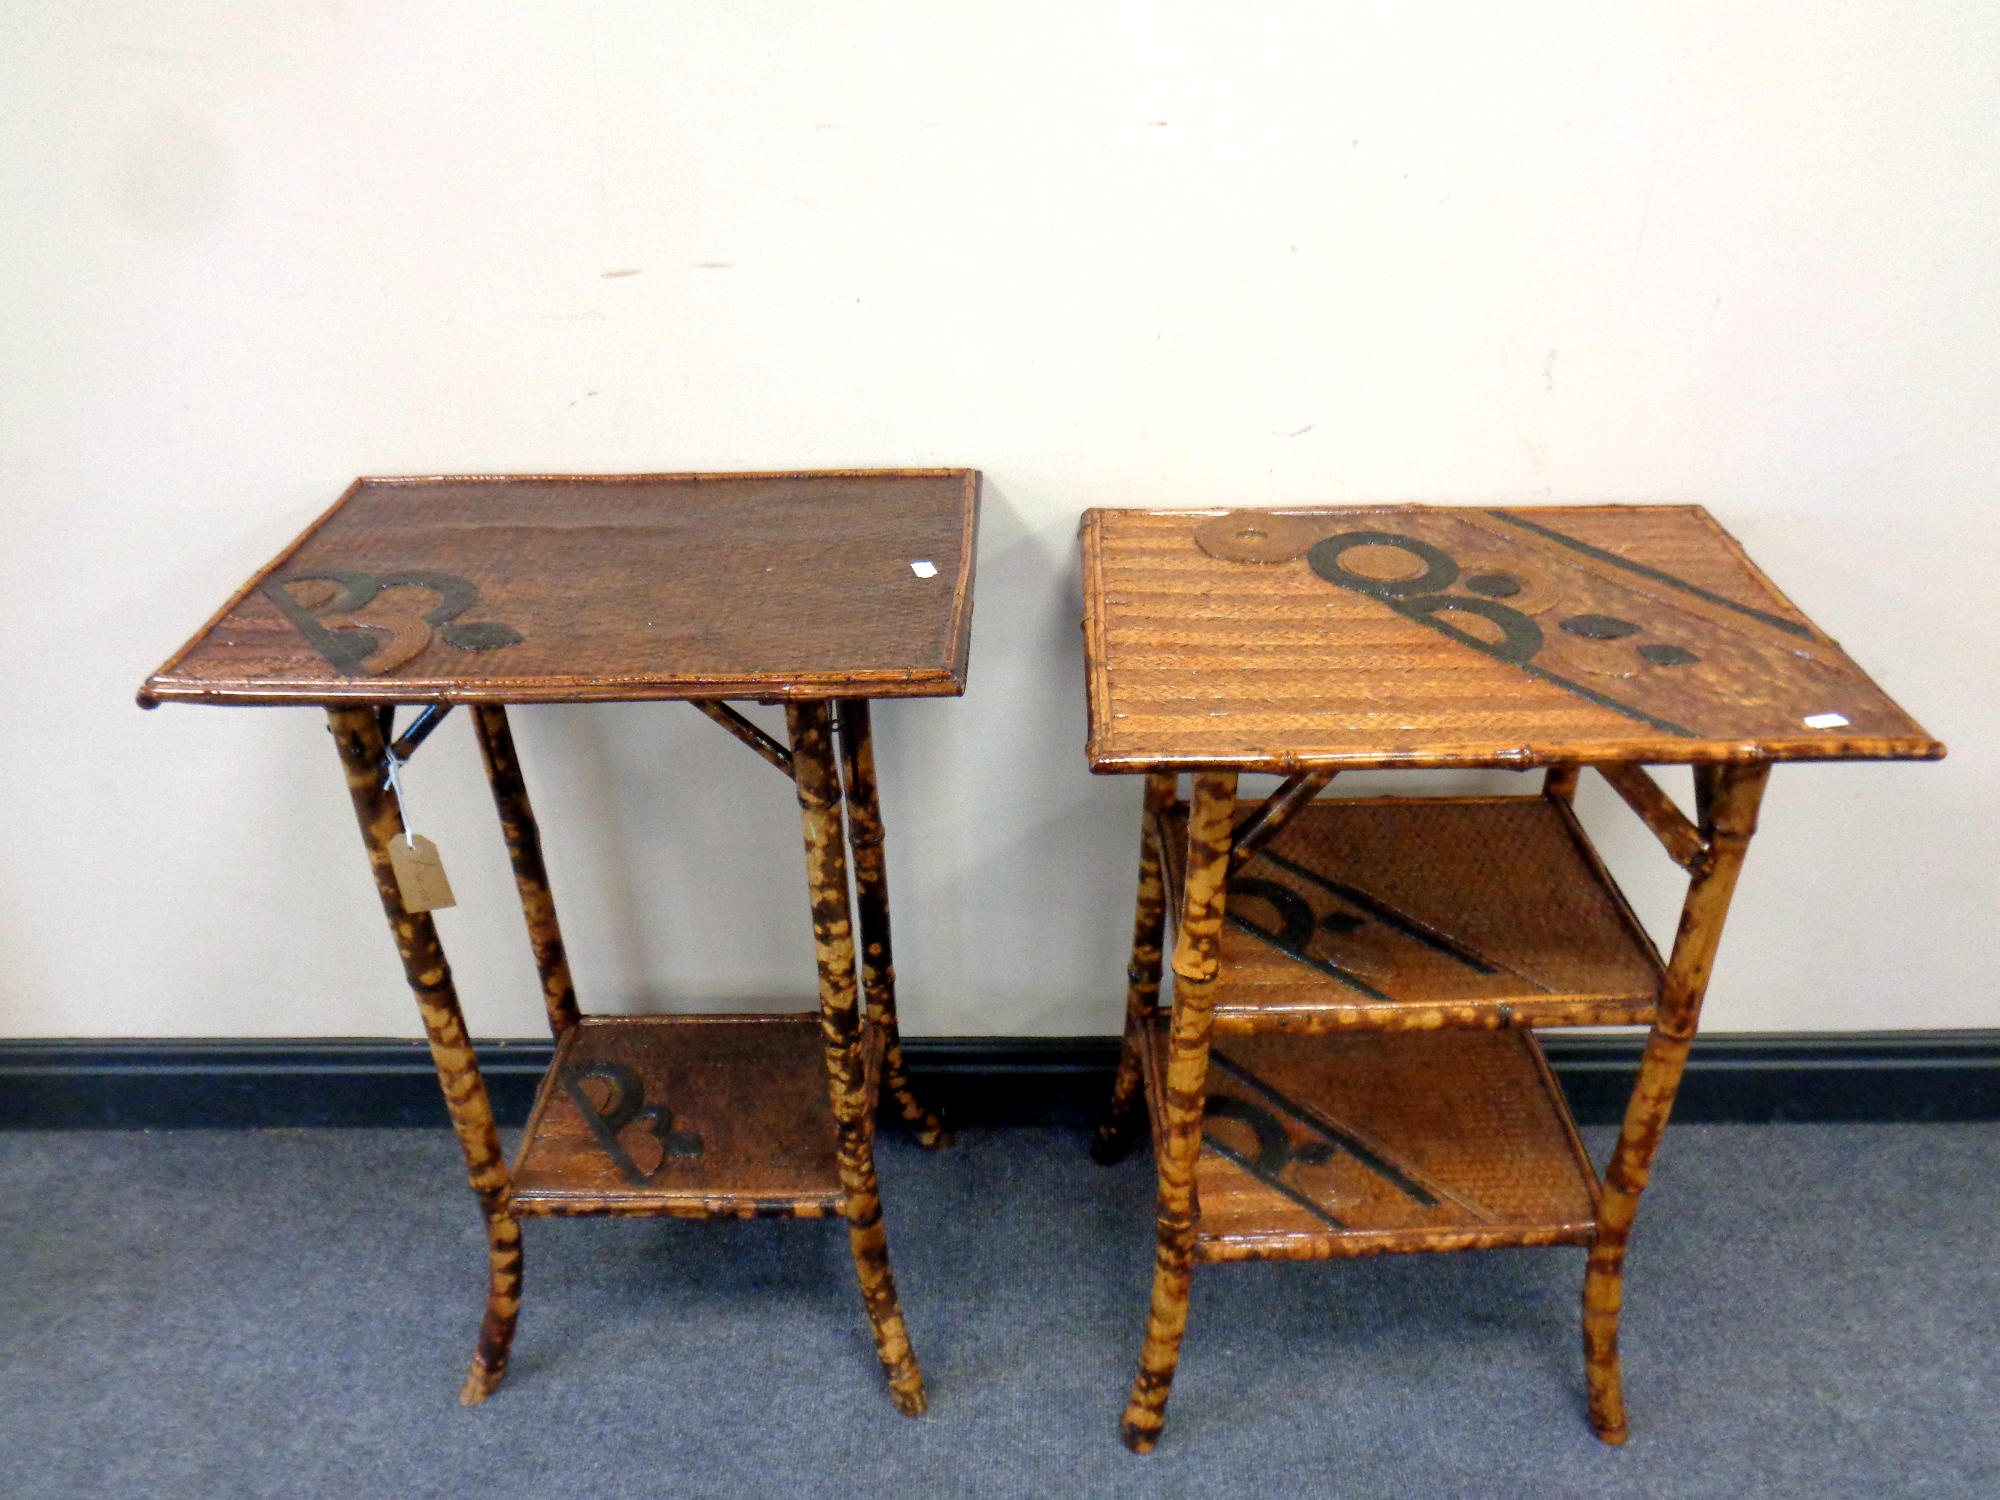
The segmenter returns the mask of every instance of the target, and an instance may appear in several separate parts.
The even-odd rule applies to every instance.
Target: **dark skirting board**
[[[0,1040],[0,1128],[61,1129],[111,1128],[444,1126],[448,1121],[426,1045],[394,1039],[139,1040]],[[2000,1029],[1852,1033],[1726,1034],[1698,1038],[1674,1115],[1684,1122],[1970,1121],[2000,1119]],[[967,1125],[1087,1127],[1095,1122],[1117,1061],[1116,1038],[910,1038],[905,1043],[914,1082],[955,1121]],[[1543,1047],[1580,1123],[1612,1123],[1618,1118],[1637,1072],[1643,1034],[1542,1033]],[[553,1050],[548,1040],[481,1043],[479,1060],[499,1119],[511,1127],[523,1123]]]

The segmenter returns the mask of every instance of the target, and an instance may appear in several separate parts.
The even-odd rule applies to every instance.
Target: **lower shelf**
[[[1384,1253],[1592,1243],[1599,1185],[1532,1032],[1432,1031],[1216,1037],[1211,1050],[1203,1142],[1197,1166],[1197,1259],[1309,1259]],[[1164,1019],[1151,1030],[1147,1062],[1149,1100],[1163,1099],[1167,1038]]]
[[[537,1097],[513,1171],[516,1208],[522,1214],[704,1217],[829,1216],[841,1213],[842,1197],[819,1018],[815,1015],[589,1018],[562,1039]]]

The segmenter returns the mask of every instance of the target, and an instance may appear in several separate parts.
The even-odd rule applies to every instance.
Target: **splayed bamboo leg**
[[[1110,1099],[1091,1143],[1091,1156],[1105,1166],[1121,1160],[1130,1149],[1144,1116],[1141,1049],[1146,1022],[1156,1014],[1162,976],[1165,898],[1161,851],[1157,842],[1157,825],[1175,799],[1178,776],[1156,772],[1146,778],[1133,944],[1127,970],[1128,986],[1125,1028],[1119,1066]]]
[[[1655,1022],[1600,1196],[1597,1236],[1589,1256],[1583,1294],[1583,1336],[1591,1426],[1605,1443],[1622,1444],[1628,1435],[1617,1342],[1622,1296],[1622,1269],[1632,1223],[1679,1086],[1734,888],[1756,823],[1757,810],[1769,772],[1769,763],[1696,768],[1701,831],[1713,853],[1690,883]]]
[[[1196,775],[1190,816],[1185,906],[1179,925],[1173,965],[1175,985],[1160,1135],[1155,1278],[1139,1369],[1122,1423],[1124,1442],[1134,1453],[1149,1453],[1157,1443],[1185,1329],[1198,1208],[1195,1195],[1196,1162],[1200,1148],[1214,987],[1218,973],[1237,776],[1228,773]]]
[[[329,718],[382,903],[419,1008],[450,1115],[485,1222],[489,1249],[489,1292],[476,1353],[459,1399],[468,1406],[483,1401],[495,1389],[504,1372],[520,1304],[522,1261],[520,1225],[512,1210],[512,1188],[491,1109],[459,1005],[449,966],[430,915],[404,911],[388,853],[390,840],[404,833],[400,809],[384,778],[384,743],[376,712],[368,708],[329,709]]]
[[[825,702],[809,701],[786,705],[795,780],[802,813],[830,1092],[838,1137],[838,1160],[854,1264],[893,1401],[907,1415],[920,1415],[928,1405],[921,1375],[900,1310],[888,1256],[872,1150],[873,1124],[855,973],[855,948],[850,913],[840,785],[833,747],[831,715]]]
[[[951,1144],[951,1135],[938,1116],[919,1100],[910,1084],[901,1041],[896,1003],[883,825],[875,770],[869,705],[866,700],[843,700],[838,706],[840,769],[845,790],[861,949],[861,983],[869,1020],[882,1034],[882,1083],[922,1144],[938,1150]]]
[[[533,815],[504,705],[476,705],[473,711],[481,751],[513,869],[553,1034],[558,1039],[579,1023],[579,1011],[543,858],[538,826]]]
[[[1581,767],[1574,764],[1558,764],[1549,766],[1545,772],[1542,793],[1545,797],[1566,803],[1572,801],[1579,781]]]

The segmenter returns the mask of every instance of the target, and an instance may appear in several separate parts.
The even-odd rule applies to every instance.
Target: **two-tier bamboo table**
[[[1092,770],[1146,775],[1138,902],[1122,1063],[1094,1154],[1118,1160],[1148,1109],[1159,1178],[1155,1285],[1139,1369],[1123,1424],[1127,1445],[1143,1453],[1157,1442],[1184,1332],[1191,1272],[1198,1262],[1553,1245],[1588,1247],[1582,1316],[1591,1424],[1607,1443],[1627,1436],[1616,1342],[1626,1241],[1687,1057],[1725,916],[1773,761],[1940,757],[1945,752],[1769,583],[1703,509],[1677,506],[1485,509],[1400,506],[1274,511],[1089,511],[1082,522]],[[1570,808],[1580,766],[1595,766],[1691,877],[1677,936],[1664,962],[1607,874]],[[1650,1025],[1641,1073],[1605,1176],[1597,1179],[1531,1027],[1607,1023]],[[1526,796],[1314,799],[1342,768],[1547,767],[1539,792]],[[1692,765],[1696,815],[1690,820],[1642,767],[1645,762]],[[1239,772],[1286,777],[1262,804],[1236,801]],[[1165,921],[1174,920],[1172,1009],[1160,1004]]]
[[[926,1399],[891,1277],[872,1151],[876,1102],[885,1089],[927,1145],[945,1144],[944,1128],[910,1091],[897,1028],[881,821],[870,735],[869,699],[962,694],[966,678],[979,475],[970,470],[821,473],[364,479],[252,581],[144,685],[139,701],[326,707],[382,902],[419,1009],[489,1237],[491,1290],[463,1401],[482,1401],[502,1378],[520,1301],[522,1216],[844,1217],[873,1334],[895,1404],[916,1415]],[[817,1015],[598,1017],[579,1011],[507,715],[508,704],[687,699],[792,779],[802,811],[821,1004]],[[407,910],[391,853],[408,841],[392,772],[458,704],[469,705],[506,840],[557,1046],[514,1162],[506,1163],[446,958],[428,911]],[[791,743],[780,745],[725,700],[783,702]],[[398,737],[397,705],[421,710]]]

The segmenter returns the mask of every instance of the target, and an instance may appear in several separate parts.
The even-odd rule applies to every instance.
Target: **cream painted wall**
[[[1999,673],[1994,650],[2000,11],[1987,4],[1466,5],[949,3],[112,3],[0,5],[4,504],[6,860],[0,863],[0,1035],[415,1034],[321,723],[312,711],[135,710],[138,680],[357,473],[974,464],[988,475],[970,696],[879,709],[906,1014],[913,1033],[1094,1033],[1117,1027],[1137,786],[1085,773],[1074,520],[1084,506],[1371,500],[1700,500],[1954,752],[1942,765],[1798,767],[1776,775],[1710,1005],[1722,1030],[1994,1026]],[[526,711],[519,727],[586,1001],[608,1010],[810,995],[796,815],[783,782],[678,705]],[[476,1031],[527,1036],[539,1027],[533,976],[465,723],[452,720],[412,772],[413,804],[448,856],[463,904],[442,918]],[[1654,916],[1671,908],[1670,869],[1607,794],[1587,806]]]

